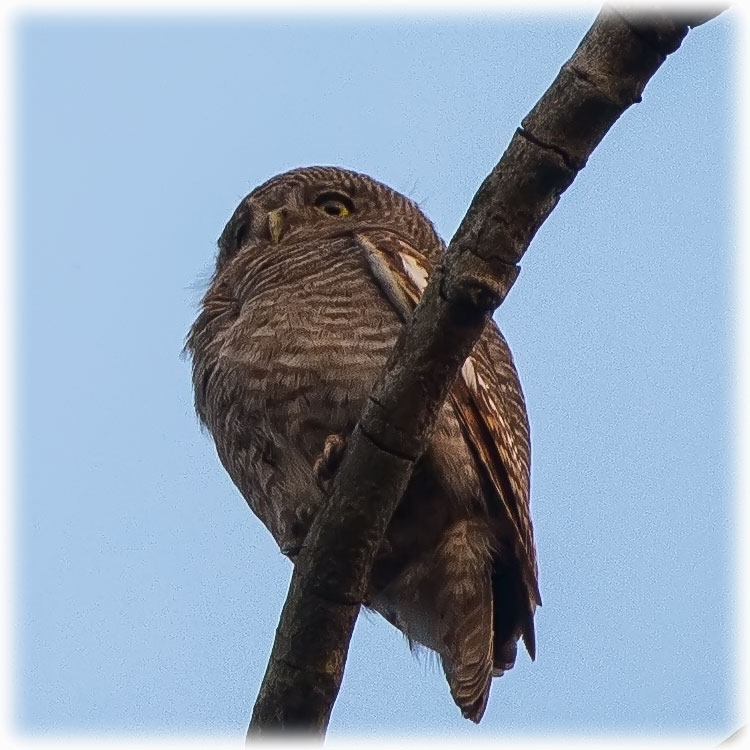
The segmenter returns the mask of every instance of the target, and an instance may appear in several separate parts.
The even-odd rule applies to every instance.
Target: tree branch
[[[605,6],[560,74],[518,128],[501,160],[479,188],[441,264],[436,268],[409,325],[404,328],[351,437],[325,507],[316,516],[297,561],[269,662],[253,713],[247,739],[268,732],[295,729],[324,735],[342,678],[348,646],[376,553],[392,515],[435,424],[437,415],[460,369],[494,310],[500,305],[520,273],[517,265],[540,227],[600,141],[624,111],[639,100],[646,83],[692,28],[717,15],[721,10],[642,15]]]

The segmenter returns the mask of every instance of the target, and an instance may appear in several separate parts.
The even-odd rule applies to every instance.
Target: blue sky
[[[593,19],[592,13],[544,15],[380,19],[220,18],[107,19],[26,17],[15,24],[16,66],[19,453],[17,522],[16,725],[23,732],[214,733],[242,738],[265,665],[292,568],[232,485],[193,414],[188,364],[178,355],[212,265],[216,239],[241,197],[273,174],[306,164],[336,164],[366,172],[416,199],[448,240],[481,181],[498,159],[518,124],[569,57]],[[479,728],[460,718],[438,667],[412,657],[402,636],[374,614],[360,617],[328,736],[383,732],[489,737],[500,734],[729,733],[736,728],[735,607],[733,563],[734,327],[734,16],[732,12],[692,32],[647,87],[643,100],[615,125],[537,236],[523,261],[521,276],[496,317],[512,348],[528,401],[532,433],[532,495],[544,604],[537,615],[538,659],[521,656],[515,669],[494,683],[489,708]]]

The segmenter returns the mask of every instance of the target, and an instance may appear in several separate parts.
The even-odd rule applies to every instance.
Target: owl
[[[268,180],[242,200],[221,234],[215,270],[188,339],[197,414],[214,439],[219,458],[246,501],[293,563],[296,559],[366,399],[401,330],[412,314],[430,274],[446,247],[416,203],[366,175],[330,166],[295,169]],[[453,698],[465,717],[478,722],[486,709],[492,679],[514,666],[519,638],[535,657],[534,612],[540,601],[535,547],[529,512],[530,450],[528,420],[521,388],[509,348],[495,324],[490,322],[462,369],[404,495],[396,509],[374,563],[365,603],[406,635],[412,647],[424,646],[438,654]]]

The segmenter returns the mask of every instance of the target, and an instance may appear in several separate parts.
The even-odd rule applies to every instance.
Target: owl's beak
[[[268,229],[271,240],[273,244],[278,244],[280,241],[284,231],[284,224],[285,208],[278,208],[269,212],[267,216]]]

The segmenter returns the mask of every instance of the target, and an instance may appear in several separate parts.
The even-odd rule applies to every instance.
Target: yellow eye
[[[341,218],[348,216],[354,211],[354,207],[350,198],[344,194],[333,192],[326,192],[317,197],[314,204],[319,210],[332,217]]]

